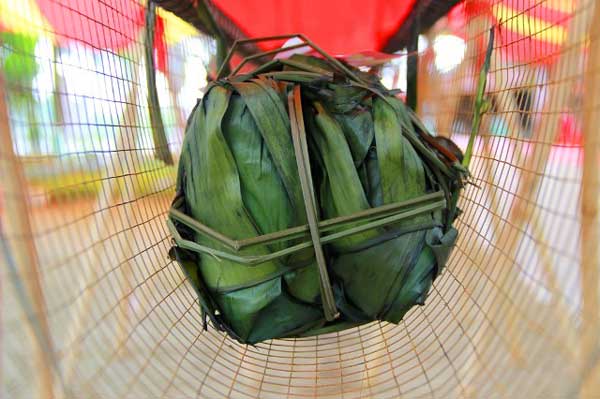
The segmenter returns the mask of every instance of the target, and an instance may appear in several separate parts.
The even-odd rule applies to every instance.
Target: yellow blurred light
[[[165,42],[170,45],[175,44],[188,37],[194,36],[198,34],[198,31],[194,27],[173,14],[159,7],[158,9],[158,15],[164,19],[165,27]]]
[[[51,36],[52,28],[48,22],[41,13],[35,0],[0,0],[0,26],[5,30],[16,33],[24,33],[34,35],[44,35]]]
[[[525,36],[554,44],[562,44],[566,38],[566,31],[562,26],[558,26],[538,18],[532,17],[517,11],[503,4],[498,4],[493,7],[493,13],[497,20],[502,21],[502,29],[507,29]]]
[[[544,3],[542,3],[544,6],[551,9],[569,14],[575,11],[575,7],[577,2],[572,0],[548,0]]]

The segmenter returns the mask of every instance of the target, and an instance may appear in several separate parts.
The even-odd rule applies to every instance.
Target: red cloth
[[[215,4],[250,37],[301,32],[332,54],[348,54],[366,50],[381,50],[388,40],[399,28],[406,19],[417,0],[330,0],[326,1],[268,0],[214,0]],[[121,49],[138,39],[139,31],[144,23],[143,7],[135,0],[36,0],[43,14],[54,28],[57,40],[61,45],[73,40],[98,48]],[[269,49],[282,45],[282,41],[260,45],[262,48]],[[157,65],[161,69],[159,57],[161,50],[157,41]]]
[[[564,146],[577,147],[581,147],[583,144],[583,138],[581,126],[577,118],[574,114],[570,113],[565,113],[561,116],[559,124],[560,128],[560,132],[558,137],[555,143]]]
[[[167,72],[167,46],[165,38],[165,32],[164,22],[163,18],[158,15],[155,17],[157,18],[155,27],[154,48],[154,56],[155,68],[160,71],[166,74]]]
[[[139,33],[145,24],[144,14],[145,10],[138,1],[126,0],[72,0],[65,2],[54,0],[37,0],[44,17],[49,21],[55,31],[58,43],[63,45],[71,41],[76,41],[96,48],[120,50],[139,39]],[[155,30],[155,43],[154,54],[156,70],[167,73],[167,45],[165,39],[165,32],[164,20],[158,15]]]
[[[81,42],[96,48],[109,48],[115,50],[123,49],[132,42],[138,40],[140,28],[144,26],[144,9],[137,1],[127,0],[37,0],[40,10],[52,26],[56,34],[56,39],[60,45],[73,41]]]
[[[213,0],[214,4],[221,10],[250,37],[254,37],[296,33],[302,33],[332,55],[348,54],[366,50],[381,50],[388,40],[399,28],[406,19],[417,0],[329,0],[325,1],[271,0]],[[284,42],[280,41],[260,45],[265,49],[271,49],[280,46]]]
[[[554,31],[560,30],[567,31],[570,18],[569,13],[563,10],[550,8],[537,0],[472,0],[460,3],[452,9],[448,15],[448,25],[454,33],[465,38],[465,31],[467,20],[478,16],[482,16],[489,19],[490,25],[497,24],[495,48],[504,53],[507,58],[513,61],[524,63],[550,64],[554,62],[557,58],[561,43],[557,40],[560,36],[552,35]],[[503,8],[511,13],[509,21],[500,21],[494,13],[494,9]],[[482,35],[478,37],[480,53],[484,55],[486,45],[483,41]],[[545,24],[545,28],[538,28],[534,20]],[[533,35],[523,35],[528,29],[533,29]],[[514,30],[519,27],[522,31]],[[568,0],[564,0],[566,5]]]

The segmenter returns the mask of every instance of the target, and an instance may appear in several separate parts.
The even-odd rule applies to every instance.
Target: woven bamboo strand
[[[276,40],[296,38],[300,39],[303,43],[284,47],[277,49],[263,52],[244,58],[241,63],[237,66],[229,76],[234,76],[249,61],[263,57],[267,55],[271,55],[297,48],[310,47],[329,61],[330,64],[343,73],[351,80],[360,84],[365,84],[359,77],[339,61],[326,52],[324,50],[302,34],[289,34],[251,39],[237,40],[233,45],[221,66],[217,74],[217,80],[223,76],[226,66],[239,46],[248,43],[255,43]]]
[[[320,286],[324,313],[326,320],[330,321],[340,317],[336,307],[332,288],[327,269],[327,266],[322,247],[315,204],[314,192],[308,159],[308,154],[305,141],[303,140],[305,135],[300,94],[300,85],[295,85],[293,91],[289,94],[288,101],[292,132],[292,136],[298,169],[311,237],[319,270]]]
[[[169,217],[185,225],[200,234],[206,235],[236,251],[257,245],[266,244],[271,244],[282,241],[286,241],[307,236],[309,233],[309,225],[297,226],[280,231],[240,240],[234,240],[205,225],[173,207],[169,211]],[[319,231],[326,232],[349,223],[360,222],[370,222],[380,218],[391,216],[405,208],[409,208],[413,206],[427,204],[432,201],[442,199],[444,195],[442,191],[439,191],[404,201],[365,210],[350,215],[346,215],[318,222]]]
[[[156,6],[153,1],[149,1],[146,8],[144,37],[145,69],[148,94],[147,98],[148,104],[149,114],[152,125],[151,127],[155,150],[155,157],[169,165],[175,164],[169,148],[168,142],[161,112],[160,104],[156,82],[156,74],[154,58],[154,42],[156,19]]]
[[[28,314],[28,310],[24,309],[31,341],[35,348],[34,352],[35,358],[37,393],[40,398],[52,399],[59,388],[54,383],[52,358],[54,354],[54,350],[50,328],[47,320],[46,301],[44,295],[39,261],[31,223],[29,218],[30,212],[28,202],[27,184],[21,162],[15,153],[12,139],[3,77],[0,72],[0,146],[2,153],[0,160],[2,181],[6,211],[4,215],[5,219],[0,227],[4,229],[15,259],[16,266],[22,282],[31,302],[33,314]]]
[[[600,65],[600,1],[595,1],[593,22],[590,31],[589,59],[585,75],[585,87],[583,132],[584,138],[583,147],[584,155],[580,212],[582,228],[581,247],[581,270],[583,305],[583,321],[581,329],[580,360],[581,373],[584,377],[580,393],[581,398],[600,397],[600,362],[595,355],[600,349],[600,295],[598,291],[600,276],[600,253],[598,246],[600,239],[599,229],[600,221],[599,199],[600,195],[600,175],[599,171],[600,153],[600,143],[598,132],[600,124],[600,73],[598,69]]]
[[[295,253],[303,249],[310,248],[313,244],[309,241],[298,244],[266,255],[256,256],[244,256],[230,253],[195,243],[195,242],[183,239],[170,219],[167,222],[170,230],[174,236],[176,244],[184,248],[197,252],[210,254],[218,258],[222,258],[250,266],[255,265]],[[319,239],[321,244],[329,243],[339,239],[387,225],[421,214],[443,209],[447,205],[445,200],[441,200],[415,209],[396,214],[358,226],[324,236]],[[399,232],[410,232],[419,230],[423,230],[434,227],[436,223],[429,223],[421,225],[407,227]]]

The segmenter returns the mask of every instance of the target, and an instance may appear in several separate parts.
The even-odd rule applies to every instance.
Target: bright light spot
[[[85,101],[109,101],[117,104],[117,108],[121,108],[127,99],[132,78],[131,66],[123,57],[105,52],[97,52],[78,44],[72,44],[67,50],[63,50],[59,66],[59,73],[64,77],[67,91],[75,99]]]
[[[207,83],[207,71],[205,65],[205,60],[200,55],[209,54],[210,50],[205,46],[205,42],[193,39],[189,41],[186,50],[189,54],[197,54],[200,56],[186,58],[184,65],[184,81],[178,95],[179,106],[182,108],[186,115],[190,113],[197,101],[203,94],[202,90]]]
[[[33,82],[34,92],[40,100],[46,100],[52,96],[54,82],[52,62],[51,61],[53,57],[53,49],[52,44],[49,39],[43,37],[38,40],[35,49],[36,62],[38,63],[38,72]]]
[[[427,49],[429,45],[429,42],[427,38],[423,35],[419,35],[418,38],[418,51],[421,52]]]
[[[401,89],[402,91],[406,91],[406,84],[407,62],[406,51],[402,51],[397,53],[402,55],[401,57],[395,58],[382,69],[381,74],[381,81],[384,86],[389,89]]]
[[[74,152],[96,150],[107,150],[115,148],[118,134],[118,126],[126,123],[124,112],[127,103],[143,104],[139,99],[132,99],[134,87],[140,88],[139,84],[145,75],[137,73],[134,69],[140,67],[121,56],[104,51],[97,51],[77,43],[73,43],[67,47],[61,50],[61,56],[58,65],[58,72],[63,78],[64,86],[60,90],[69,94],[61,99],[64,103],[66,123],[64,127],[62,143],[65,152]]]
[[[440,73],[446,73],[451,71],[459,65],[464,58],[466,50],[466,44],[464,40],[457,36],[444,34],[436,37],[433,44],[433,48],[435,53],[435,66]]]

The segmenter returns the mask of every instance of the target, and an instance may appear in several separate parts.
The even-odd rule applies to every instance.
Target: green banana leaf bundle
[[[248,74],[234,75],[211,83],[189,118],[178,169],[177,192],[167,221],[176,242],[170,253],[180,264],[197,293],[205,321],[243,343],[253,344],[270,338],[299,337],[337,331],[376,320],[398,323],[415,304],[423,304],[434,279],[445,265],[458,235],[452,224],[458,214],[457,197],[469,173],[459,163],[461,155],[453,144],[433,138],[413,113],[372,75],[332,60],[294,54],[290,59],[270,61]]]

